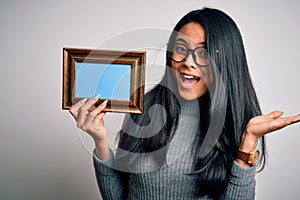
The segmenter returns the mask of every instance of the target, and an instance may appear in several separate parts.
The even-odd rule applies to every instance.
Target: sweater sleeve
[[[110,150],[111,151],[109,160],[103,161],[97,158],[97,157],[94,150],[93,157],[94,167],[98,185],[103,200],[119,200],[124,199],[123,185],[121,172],[112,168],[114,161],[114,155],[112,151]]]
[[[220,199],[241,200],[254,200],[255,198],[255,189],[256,181],[255,179],[256,167],[252,167],[245,169],[241,167],[234,161],[231,171],[231,175],[229,179],[229,183],[225,192]]]

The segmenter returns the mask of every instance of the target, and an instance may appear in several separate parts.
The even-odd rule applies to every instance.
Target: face
[[[180,95],[183,99],[189,100],[193,100],[198,98],[204,95],[208,90],[207,85],[212,82],[212,77],[210,67],[209,65],[203,66],[196,64],[191,51],[190,51],[187,57],[180,62],[177,62],[172,59],[173,74],[178,86],[178,90]],[[203,27],[199,24],[195,22],[190,22],[182,27],[179,31],[178,35],[175,41],[175,43],[182,45],[188,49],[202,48],[200,47],[206,48],[206,42],[205,31]],[[186,51],[181,48],[175,47],[178,49],[173,49],[173,55],[172,57],[176,56],[175,51],[182,52]],[[195,53],[195,56],[202,56],[203,52],[203,50],[201,55]]]

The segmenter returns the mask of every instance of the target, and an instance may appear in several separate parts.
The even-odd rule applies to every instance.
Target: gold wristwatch
[[[257,164],[259,160],[260,153],[258,149],[256,148],[255,148],[249,152],[249,153],[241,151],[238,152],[237,158],[244,161],[245,162],[251,166],[253,166]]]

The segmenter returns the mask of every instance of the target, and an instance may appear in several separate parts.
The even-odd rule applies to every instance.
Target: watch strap
[[[244,152],[242,151],[238,151],[238,153],[237,158],[244,161],[245,162],[249,164],[249,155],[250,157],[249,153]]]

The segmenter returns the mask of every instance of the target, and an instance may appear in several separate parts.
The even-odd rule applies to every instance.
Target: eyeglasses
[[[189,49],[184,45],[180,43],[174,43],[171,59],[176,62],[181,62],[185,60],[186,60],[190,53],[191,52],[194,62],[198,65],[204,67],[208,66],[210,63],[210,58],[208,53],[204,46],[200,46],[193,49]]]

